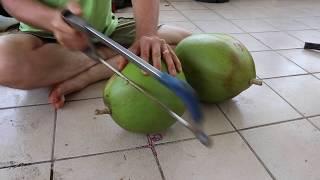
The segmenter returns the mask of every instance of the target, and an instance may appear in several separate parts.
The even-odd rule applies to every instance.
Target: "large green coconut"
[[[256,75],[254,62],[252,56],[243,44],[235,38],[225,34],[196,34],[198,35],[193,35],[185,39],[179,43],[176,49],[176,54],[182,62],[183,68],[188,82],[197,92],[201,101],[211,103],[217,103],[231,98],[237,95],[249,87],[255,81]]]
[[[107,82],[104,92],[104,102],[109,107],[112,118],[118,125],[127,130],[140,133],[153,133],[162,131],[170,127],[176,120],[169,115],[162,107],[130,85],[126,81],[115,75]],[[128,64],[122,73],[145,90],[151,94],[179,115],[183,114],[185,110],[185,106],[182,102],[176,95],[161,84],[157,80],[150,76],[146,76],[142,74],[141,70],[132,64]],[[185,81],[184,73],[179,73],[176,77]],[[164,65],[162,69],[167,69]]]

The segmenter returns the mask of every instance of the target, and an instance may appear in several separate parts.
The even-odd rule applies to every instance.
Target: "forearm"
[[[5,9],[14,17],[18,20],[20,21],[36,27],[50,31],[53,29],[52,21],[54,16],[59,12],[56,10],[44,5],[38,1],[34,0],[2,0],[2,4]]]
[[[153,35],[157,34],[157,30],[159,15],[159,0],[132,0],[134,9],[134,14],[136,22],[136,32],[137,38],[144,36]]]

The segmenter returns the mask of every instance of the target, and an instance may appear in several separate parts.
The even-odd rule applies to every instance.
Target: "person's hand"
[[[156,68],[160,70],[161,70],[161,61],[164,60],[167,66],[169,74],[173,75],[174,76],[179,72],[183,71],[182,70],[181,64],[178,58],[175,54],[173,50],[170,46],[164,39],[160,39],[158,36],[154,35],[150,36],[143,36],[139,39],[135,41],[135,43],[128,49],[130,50],[134,53],[138,55],[143,59],[151,64]],[[119,68],[122,69],[126,66],[127,62],[124,58],[123,60],[119,62]]]
[[[60,44],[72,50],[82,50],[86,48],[88,40],[87,36],[83,33],[78,31],[67,24],[63,19],[60,11],[57,11],[54,18],[53,18],[51,31],[52,31],[55,37]],[[82,12],[79,4],[73,1],[72,1],[67,5],[67,9],[71,11],[73,14],[78,15],[80,16]]]

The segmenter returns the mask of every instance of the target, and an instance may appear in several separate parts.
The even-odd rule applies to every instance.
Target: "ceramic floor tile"
[[[279,49],[285,49],[302,48],[304,47],[304,43],[301,41],[283,32],[267,32],[263,33],[252,33],[253,36],[271,48],[276,50]]]
[[[95,98],[99,98],[103,96],[103,91],[105,86],[107,82],[108,81],[102,81],[91,85],[84,89],[79,92],[71,94],[66,97],[67,100],[75,100],[86,99]]]
[[[14,109],[0,110],[0,167],[8,166],[23,163],[28,163],[40,161],[50,160],[51,158],[52,145],[54,122],[54,110],[49,106],[42,106],[30,107]]]
[[[320,116],[318,116],[316,117],[308,119],[311,120],[320,130]]]
[[[219,14],[227,19],[248,19],[263,18],[268,17],[264,14],[263,9],[255,8],[237,8],[237,7],[233,9],[216,9],[215,11]]]
[[[270,50],[270,48],[269,48],[260,42],[250,35],[248,34],[232,34],[233,38],[234,37],[244,44],[249,51],[257,51]]]
[[[320,17],[304,17],[302,18],[296,18],[296,20],[302,23],[307,25],[312,28],[319,29],[320,27]]]
[[[181,13],[183,14],[189,19],[193,21],[198,21],[213,20],[222,19],[222,18],[212,11],[210,10],[182,10]]]
[[[227,116],[238,129],[277,122],[293,119],[301,117],[295,110],[268,87],[265,85],[261,86],[254,86],[250,88],[233,99],[220,104],[221,108],[225,112]]]
[[[308,122],[304,120],[297,121],[249,130],[242,132],[247,141],[275,177],[277,179],[283,179],[298,180],[302,179],[315,180],[319,179],[320,175],[319,167],[320,165],[320,158],[319,154],[320,148],[320,131],[315,128]]]
[[[249,32],[258,32],[275,31],[279,31],[279,30],[267,23],[259,19],[258,20],[252,19],[250,20],[232,20],[232,22],[244,30],[244,31]]]
[[[308,42],[316,43],[320,43],[320,31],[312,30],[305,30],[303,31],[293,31],[287,32],[290,34],[301,40],[301,41]]]
[[[95,111],[98,109],[100,110],[105,108],[102,99],[95,99],[91,100],[86,100],[67,103],[63,109],[58,111],[57,118],[55,152],[55,157],[58,158],[105,152],[142,146],[147,144],[146,136],[130,133],[119,127],[112,119],[109,115],[95,115]]]
[[[279,51],[279,53],[286,57],[297,64],[304,69],[308,71],[313,73],[316,72],[320,72],[320,54],[319,52],[311,51],[300,49],[296,49],[294,50],[287,50]]]
[[[320,81],[314,77],[310,75],[304,75],[302,76],[295,76],[291,77],[281,78],[266,80],[267,83],[274,89],[291,104],[296,108],[302,113],[307,116],[316,115],[320,114],[320,109],[318,108],[320,105],[320,101],[317,101],[317,99],[320,99],[319,88],[320,90]]]
[[[162,22],[178,21],[188,21],[182,14],[177,11],[160,11],[159,21]]]
[[[223,10],[232,9],[236,9],[235,5],[234,7],[233,5],[233,1],[228,1],[230,2],[222,3],[213,3],[199,2],[199,3],[208,8],[214,10]]]
[[[0,87],[0,95],[1,93],[0,100],[0,108],[13,107],[30,105],[43,104],[47,104],[48,102],[49,89],[45,89],[25,90],[21,90],[13,89],[1,86]]]
[[[247,146],[236,133],[234,133],[213,137],[214,144],[212,148],[208,149],[201,145],[195,140],[188,141],[171,144],[156,146],[156,150],[158,154],[159,161],[165,176],[167,180],[183,180],[188,179],[188,180],[211,179],[228,180],[232,179],[247,180],[256,180],[271,179],[267,173]]]
[[[210,33],[243,33],[243,31],[231,23],[225,20],[215,20],[211,21],[194,21],[195,24],[201,29],[205,32]]]
[[[50,164],[40,164],[36,165],[26,166],[16,168],[0,169],[0,179],[3,180],[50,180]]]
[[[176,9],[181,10],[199,10],[208,9],[208,8],[204,6],[199,3],[192,1],[188,2],[171,2],[171,5],[175,7]]]
[[[283,30],[295,30],[310,29],[310,27],[295,20],[290,18],[271,18],[269,19],[263,19],[263,21],[267,22],[278,29]]]
[[[202,33],[202,31],[193,24],[191,22],[183,21],[179,21],[177,22],[161,22],[164,24],[178,27],[183,28],[193,33]]]
[[[104,180],[108,179],[113,180],[136,180],[160,180],[162,179],[155,160],[152,153],[150,149],[140,149],[131,151],[121,152],[81,158],[55,162],[54,171],[54,179],[60,180],[86,180],[90,179],[99,180]]]
[[[306,72],[298,66],[289,60],[283,57],[277,53],[272,51],[266,51],[262,52],[253,52],[252,54],[256,67],[256,71],[257,75],[261,78],[267,78],[284,76],[301,74],[305,74],[308,72]]]
[[[164,2],[160,2],[160,9],[161,11],[166,10],[175,10],[173,6],[169,3],[165,1]]]
[[[216,106],[217,105],[202,105],[202,109],[204,114],[204,119],[203,123],[204,131],[209,135],[226,132],[232,131],[234,130],[231,125],[228,121]],[[156,142],[157,143],[170,142],[184,139],[193,138],[194,136],[191,132],[179,123],[175,123],[170,129],[160,135],[164,138],[160,141]],[[184,114],[183,118],[187,120],[192,121],[191,116],[187,113],[185,114]],[[154,134],[157,135],[159,134]]]

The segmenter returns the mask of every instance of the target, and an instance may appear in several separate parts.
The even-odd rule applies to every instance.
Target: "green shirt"
[[[77,0],[77,2],[81,5],[82,9],[82,17],[88,21],[92,26],[101,32],[105,33],[107,35],[111,35],[113,31],[114,31],[118,24],[118,20],[117,19],[112,12],[112,0]],[[41,0],[39,1],[51,7],[60,9],[64,7],[68,0]],[[43,32],[45,30],[38,29],[36,28],[23,23],[20,23],[20,30],[23,31],[39,32]]]

